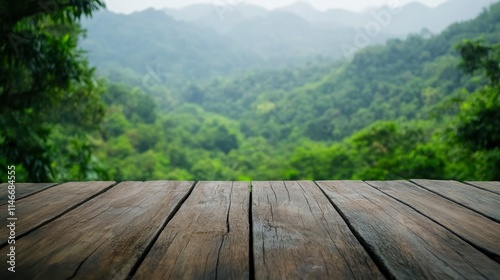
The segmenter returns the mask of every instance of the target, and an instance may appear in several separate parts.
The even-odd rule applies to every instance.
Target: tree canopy
[[[103,110],[99,96],[99,88],[96,82],[93,69],[89,67],[83,50],[78,47],[78,39],[83,33],[78,20],[83,16],[89,16],[96,10],[104,6],[103,1],[96,0],[80,1],[65,0],[53,1],[13,1],[1,0],[0,5],[0,97],[2,101],[0,105],[0,136],[1,166],[16,165],[20,177],[23,173],[26,180],[36,182],[54,179],[54,156],[61,147],[49,142],[49,137],[54,130],[55,125],[65,127],[71,135],[81,134],[91,128],[102,115]],[[80,148],[84,148],[82,137],[78,137]],[[73,129],[80,126],[78,132]]]
[[[4,2],[16,12],[10,17],[2,5],[2,37],[0,53],[0,96],[6,102],[0,103],[0,165],[16,165],[22,180],[38,181],[96,180],[100,179],[127,180],[204,180],[361,179],[365,180],[423,178],[465,180],[500,180],[499,30],[500,4],[493,5],[474,20],[454,24],[439,34],[413,34],[404,39],[391,39],[384,44],[365,48],[348,60],[334,62],[318,59],[303,65],[276,70],[255,69],[230,76],[218,74],[207,79],[171,80],[162,74],[165,69],[183,74],[187,66],[178,69],[168,62],[171,57],[162,57],[160,67],[133,63],[155,60],[144,47],[127,61],[149,72],[144,76],[133,69],[118,66],[108,73],[109,80],[98,80],[77,41],[83,33],[78,20],[103,6],[99,1],[68,1],[47,12],[43,7],[30,11],[15,3]],[[98,33],[112,45],[103,45],[102,53],[107,53],[128,59],[118,48],[122,42],[133,42],[122,29],[116,41],[110,33]],[[183,41],[183,50],[171,49],[172,53],[184,53],[189,61],[189,44],[207,35]],[[211,65],[221,66],[221,61],[210,61],[210,54],[197,55],[204,60],[199,72]],[[232,46],[225,63],[238,53]],[[171,48],[171,45],[158,44],[153,49]],[[98,23],[108,23],[105,13]],[[146,37],[160,26],[141,34]],[[145,14],[159,15],[151,10]],[[14,15],[26,13],[16,19]]]

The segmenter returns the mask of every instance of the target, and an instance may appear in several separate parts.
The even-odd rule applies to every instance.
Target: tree
[[[466,40],[456,46],[462,58],[460,66],[466,74],[472,74],[478,71],[483,71],[491,86],[497,86],[500,81],[500,44],[490,45],[480,40],[472,41]]]
[[[3,171],[6,165],[16,165],[19,170],[25,170],[26,180],[36,182],[53,180],[53,167],[54,157],[48,140],[55,124],[72,122],[76,128],[80,125],[90,128],[98,124],[103,111],[99,97],[100,92],[94,77],[94,71],[89,67],[83,51],[78,48],[78,40],[83,31],[78,23],[82,16],[88,16],[105,5],[101,0],[14,1],[0,0],[0,100],[0,165]],[[77,112],[81,113],[78,118],[69,118]],[[85,97],[85,104],[78,104]]]
[[[488,79],[487,85],[475,92],[461,105],[461,109],[458,115],[454,132],[457,141],[465,145],[472,150],[492,150],[500,148],[500,44],[493,45],[489,45],[481,41],[469,41],[467,40],[458,45],[457,48],[462,58],[461,67],[465,73],[471,74],[479,72]]]
[[[479,179],[486,180],[500,180],[500,44],[492,45],[479,41],[464,41],[456,47],[462,58],[461,66],[465,73],[471,74],[480,73],[487,81],[486,85],[470,95],[461,105],[460,110],[454,121],[451,131],[451,138],[453,144],[463,147],[472,153],[471,157],[482,163],[472,165],[477,166],[475,174]]]

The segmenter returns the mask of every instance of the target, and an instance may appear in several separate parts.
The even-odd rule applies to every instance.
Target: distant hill
[[[450,0],[434,8],[429,7],[417,2],[411,2],[401,7],[401,12],[392,15],[391,22],[384,30],[383,34],[389,34],[393,36],[405,36],[410,33],[417,33],[425,28],[434,33],[438,33],[442,31],[448,26],[453,23],[474,18],[486,7],[497,0]],[[220,32],[229,32],[245,21],[255,21],[255,17],[260,17],[273,12],[257,6],[245,4],[218,6],[214,4],[198,4],[179,9],[165,9],[167,14],[176,19],[194,23],[198,25],[215,29]],[[275,10],[294,14],[306,20],[314,26],[337,30],[343,27],[362,27],[374,19],[373,13],[387,9],[387,5],[369,10],[362,13],[357,13],[340,9],[332,9],[324,11],[319,11],[306,1],[299,1],[290,5]]]
[[[276,9],[279,11],[282,11],[291,13],[297,15],[310,22],[314,22],[321,19],[321,18],[325,17],[325,13],[322,12],[314,8],[310,3],[302,1],[298,1],[290,5]]]
[[[307,2],[301,1],[273,10],[269,10],[256,6],[244,4],[219,6],[215,4],[201,4],[190,6],[180,9],[165,9],[166,13],[176,19],[192,23],[200,27],[211,28],[253,49],[266,57],[278,55],[285,56],[311,55],[320,54],[336,58],[345,58],[349,54],[368,45],[384,43],[388,38],[403,38],[410,34],[424,31],[437,34],[453,23],[474,18],[494,0],[451,0],[435,8],[428,7],[418,2],[412,2],[401,7],[397,13],[392,13],[388,6],[384,6],[358,13],[340,9],[332,9],[324,11],[319,11]]]
[[[435,34],[439,33],[446,29],[449,26],[454,23],[472,19],[478,15],[485,8],[497,1],[493,0],[450,0],[434,8],[430,8],[424,5],[417,3],[411,3],[403,7],[400,13],[393,18],[393,22],[387,27],[386,31],[391,34],[402,34],[415,33],[419,32],[424,28]]]
[[[434,33],[438,33],[444,30],[448,26],[454,23],[474,18],[486,7],[497,1],[493,0],[450,0],[434,8],[429,7],[417,2],[411,2],[401,7],[401,12],[397,14],[392,15],[390,24],[384,28],[384,33],[401,36],[411,33],[417,33],[425,28]],[[312,6],[306,2],[297,2],[293,4],[279,9],[281,10],[293,13],[309,21],[314,24],[324,27],[337,28],[340,26],[363,26],[374,19],[373,13],[383,10],[387,10],[387,6],[384,6],[368,10],[362,13],[356,13],[349,11],[338,9],[332,9],[322,12],[317,10]]]
[[[336,59],[348,58],[355,52],[369,45],[384,43],[389,38],[404,37],[411,32],[418,33],[426,26],[431,32],[437,32],[455,21],[461,21],[474,16],[486,5],[494,0],[451,0],[433,9],[418,3],[411,3],[403,7],[400,13],[391,15],[389,23],[383,26],[373,35],[367,36],[366,24],[376,23],[374,14],[387,9],[383,7],[360,14],[338,9],[323,11],[318,11],[308,4],[301,2],[271,11],[257,6],[242,4],[231,6],[221,6],[206,4],[195,5],[180,9],[159,11],[151,9],[126,15],[103,11],[96,13],[92,19],[83,21],[83,27],[88,29],[88,37],[82,42],[82,46],[89,51],[90,62],[113,81],[132,80],[134,84],[143,84],[144,80],[153,77],[156,82],[176,86],[184,85],[186,81],[196,81],[209,79],[221,75],[233,75],[254,69],[274,69],[294,65],[313,60],[332,61]]]
[[[99,71],[113,81],[126,81],[135,85],[140,85],[154,78],[155,82],[174,87],[180,87],[188,82],[204,80],[223,75],[236,75],[245,71],[259,68],[273,69],[296,65],[320,56],[333,56],[329,48],[339,46],[331,30],[326,34],[312,28],[306,20],[292,14],[280,12],[266,13],[262,16],[255,16],[250,20],[239,23],[231,32],[222,34],[213,29],[191,22],[177,20],[160,11],[151,9],[127,15],[117,14],[106,10],[96,13],[92,19],[85,20],[81,23],[87,31],[87,36],[80,45],[88,51],[89,59],[92,65],[97,67]],[[188,10],[194,13],[185,17],[191,18],[206,6],[200,5]]]
[[[168,15],[177,20],[194,23],[200,26],[214,29],[219,32],[224,33],[229,31],[240,23],[253,18],[267,14],[269,11],[264,8],[257,6],[245,4],[231,5],[225,5],[225,6],[213,4],[196,4],[180,9],[165,9],[164,12]]]
[[[471,19],[473,17],[483,11],[485,8],[493,3],[498,2],[498,0],[476,0],[472,1],[468,0],[451,0],[440,5],[434,9],[434,14],[432,20],[433,27],[428,29],[435,31],[439,31],[443,30],[450,25],[450,22],[459,22]]]
[[[342,58],[342,53],[340,47],[342,43],[351,41],[356,31],[350,27],[340,27],[336,29],[331,29],[316,27],[308,21],[297,15],[279,10],[277,10],[244,22],[236,26],[229,32],[226,35],[258,51],[265,56],[276,56],[280,55],[289,56],[303,56],[319,54],[327,55],[336,58]],[[386,38],[382,33],[377,39],[379,43]]]
[[[90,62],[104,72],[111,69],[115,72],[125,70],[132,71],[133,75],[140,77],[151,74],[156,80],[164,82],[168,80],[168,84],[181,84],[188,80],[197,80],[217,75],[234,73],[262,65],[264,61],[256,52],[242,44],[209,28],[203,28],[191,23],[174,20],[163,12],[150,9],[128,15],[117,14],[107,11],[96,13],[92,19],[83,21],[83,27],[87,29],[88,36],[82,43],[82,47],[88,50]]]
[[[210,85],[200,89],[204,96],[203,101],[197,103],[208,111],[215,112],[231,118],[239,118],[251,136],[264,128],[273,128],[273,140],[299,135],[320,141],[340,140],[378,120],[411,120],[425,118],[429,113],[430,108],[449,97],[460,94],[463,88],[473,91],[477,83],[471,82],[470,76],[462,74],[458,68],[459,58],[454,46],[465,39],[476,39],[481,38],[492,43],[499,43],[500,2],[475,19],[452,25],[439,34],[428,37],[413,35],[404,40],[400,39],[390,39],[385,46],[371,46],[359,52],[350,60],[338,65],[333,64],[329,67],[290,69],[264,74],[260,72],[223,82],[215,81]],[[305,81],[300,79],[307,72],[311,77]],[[303,25],[294,27],[300,32],[307,26]],[[276,121],[283,121],[278,128],[272,123]],[[249,106],[255,110],[248,110]]]
[[[498,43],[500,39],[500,2],[474,19],[452,24],[439,34],[411,35],[387,40],[384,44],[365,47],[347,60],[332,62],[326,57],[295,67],[267,71],[261,68],[279,68],[281,63],[298,57],[311,58],[308,52],[322,54],[338,48],[338,43],[356,44],[357,28],[349,26],[322,27],[290,11],[278,10],[252,16],[223,32],[196,23],[176,20],[161,11],[150,10],[126,16],[103,12],[84,24],[89,30],[84,46],[88,47],[93,65],[106,65],[109,78],[129,85],[108,85],[104,98],[109,107],[102,128],[105,137],[96,154],[103,162],[110,175],[118,180],[141,180],[145,178],[166,180],[225,180],[369,179],[378,180],[429,177],[447,180],[490,180],[490,170],[497,170],[498,154],[493,154],[494,161],[482,160],[490,156],[456,149],[443,133],[448,121],[461,105],[457,101],[484,86],[485,80],[481,74],[467,75],[457,68],[460,61],[455,45],[463,40],[481,38],[490,43]],[[160,85],[145,89],[144,93],[134,87],[139,82],[161,80]],[[410,19],[414,16],[407,11],[428,10],[425,6],[412,4],[399,14]],[[348,20],[350,12],[331,10],[323,13],[338,13],[337,21]],[[368,40],[373,44],[385,36],[380,34]],[[395,17],[389,28],[399,28]]]

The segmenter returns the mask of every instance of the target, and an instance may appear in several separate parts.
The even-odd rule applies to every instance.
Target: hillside
[[[358,13],[340,9],[331,9],[324,11],[320,11],[307,2],[299,1],[290,5],[279,8],[274,11],[267,10],[257,6],[241,3],[222,5],[198,4],[179,9],[164,9],[168,15],[178,20],[195,23],[203,27],[208,27],[223,33],[231,31],[236,32],[239,24],[246,21],[251,21],[277,11],[290,13],[298,16],[315,26],[337,29],[344,27],[353,28],[357,26],[363,26],[368,22],[374,20],[373,13],[382,10],[387,10],[387,6],[378,7]],[[495,2],[495,0],[450,0],[434,8],[426,6],[417,2],[411,2],[400,7],[401,12],[393,15],[394,24],[388,25],[384,33],[400,36],[419,32],[425,28],[434,33],[439,33],[453,23],[474,18],[486,7]]]
[[[413,3],[400,12],[409,23],[400,22],[394,17],[384,30],[360,42],[360,28],[340,26],[338,30],[328,27],[328,22],[312,22],[316,14],[338,14],[337,21],[347,20],[354,14],[337,10],[321,12],[301,3],[271,11],[245,6],[244,19],[232,19],[232,27],[223,32],[196,22],[206,20],[204,6],[193,6],[182,15],[171,15],[151,9],[126,15],[102,11],[82,23],[89,31],[83,43],[78,40],[83,32],[76,21],[66,24],[66,13],[11,22],[5,16],[0,51],[5,64],[0,63],[0,92],[6,103],[0,117],[2,135],[0,139],[0,165],[15,164],[16,176],[20,181],[117,180],[255,180],[342,179],[381,180],[414,178],[500,181],[500,2],[491,6],[474,19],[454,23],[438,34],[424,31],[391,39],[386,30],[402,28],[417,28],[415,15],[429,11],[427,7]],[[448,20],[473,10],[471,1],[453,0],[432,10],[455,9],[456,13],[448,12]],[[14,44],[4,39],[13,34],[20,37],[29,33],[38,44]],[[352,44],[357,51],[346,53],[345,47]],[[89,63],[79,46],[88,49]],[[434,23],[448,24],[444,16],[442,21],[428,19]],[[15,8],[25,12],[26,7],[12,3]],[[67,13],[80,13],[67,7]],[[458,2],[465,6],[453,8]]]
[[[294,88],[286,88],[286,81],[294,81],[290,71],[277,72],[273,74],[275,83],[263,88],[262,83],[251,86],[254,81],[262,81],[258,73],[223,83],[216,82],[200,90],[205,94],[204,102],[199,104],[205,109],[232,117],[231,111],[225,111],[223,107],[242,112],[250,114],[243,117],[241,121],[255,122],[257,118],[248,108],[257,108],[262,104],[275,108],[287,108],[292,118],[286,122],[296,130],[301,130],[300,134],[318,140],[340,140],[345,137],[377,120],[404,119],[409,120],[426,118],[430,109],[447,97],[459,92],[464,86],[471,90],[475,87],[456,67],[458,60],[453,47],[465,38],[473,39],[481,37],[491,42],[498,42],[498,16],[493,11],[471,21],[453,25],[441,34],[428,38],[415,35],[405,40],[396,39],[388,41],[387,45],[367,48],[355,56],[349,63],[332,66],[330,71],[322,76]],[[323,125],[329,127],[330,131],[324,131],[322,137],[309,133],[314,127]],[[261,128],[266,125],[266,121],[253,125]],[[311,69],[303,72],[313,72],[318,70]]]
[[[113,178],[134,179],[166,178],[175,179],[282,179],[393,179],[415,177],[450,179],[476,178],[491,179],[495,174],[487,175],[497,161],[484,159],[487,153],[472,154],[460,149],[459,157],[439,133],[459,110],[459,104],[452,100],[465,98],[468,93],[485,86],[485,80],[477,76],[464,75],[457,67],[460,61],[454,46],[464,39],[482,38],[490,43],[500,43],[500,3],[473,20],[452,25],[440,34],[431,37],[414,35],[405,40],[397,39],[388,41],[387,45],[370,47],[355,55],[352,60],[335,64],[315,63],[296,68],[277,71],[258,71],[233,78],[219,77],[211,81],[187,85],[183,91],[157,88],[154,92],[141,93],[123,86],[112,85],[108,91],[108,104],[113,108],[105,123],[107,139],[100,149],[99,156],[112,171]],[[141,116],[134,113],[137,109],[151,107],[152,97],[158,105],[157,110],[142,110]],[[462,156],[478,158],[472,163],[463,160]]]
[[[152,9],[127,15],[116,14],[108,11],[97,12],[92,19],[83,21],[83,27],[87,29],[87,38],[82,42],[82,47],[88,50],[91,64],[98,67],[99,72],[113,81],[126,81],[135,86],[162,85],[177,89],[189,82],[205,81],[218,76],[237,75],[250,70],[263,69],[279,69],[301,65],[308,61],[330,62],[351,57],[351,50],[359,50],[367,44],[380,44],[391,38],[404,37],[410,33],[418,33],[424,28],[434,31],[439,31],[452,22],[474,17],[490,0],[470,1],[452,0],[434,9],[415,3],[404,6],[399,14],[392,14],[390,23],[374,35],[362,40],[362,45],[358,45],[359,36],[366,36],[370,31],[362,28],[367,24],[375,22],[376,18],[372,12],[386,11],[383,7],[361,14],[340,10],[330,10],[321,12],[304,3],[299,3],[272,11],[255,6],[243,4],[220,7],[213,5],[199,4],[176,10],[156,11]],[[450,9],[458,13],[448,13]]]
[[[250,69],[264,62],[255,52],[245,46],[206,28],[201,28],[189,23],[176,21],[161,12],[150,9],[145,11],[126,15],[117,14],[107,11],[98,12],[91,20],[84,21],[83,25],[87,30],[88,37],[82,42],[82,47],[88,50],[90,61],[100,69],[104,71],[109,70],[128,69],[138,76],[144,76],[151,72],[163,83],[180,84],[188,80],[195,80],[216,75],[226,75],[237,70]]]

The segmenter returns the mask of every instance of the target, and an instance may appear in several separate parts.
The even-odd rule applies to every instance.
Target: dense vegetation
[[[474,20],[453,25],[437,36],[411,35],[406,39],[392,39],[384,45],[368,47],[346,62],[313,61],[305,65],[279,70],[252,70],[237,75],[175,83],[161,82],[143,84],[145,77],[133,71],[117,69],[111,74],[120,77],[98,83],[90,79],[92,71],[85,67],[80,70],[90,71],[88,76],[67,77],[62,87],[45,77],[39,77],[60,94],[52,97],[53,103],[40,102],[44,98],[42,94],[32,103],[45,107],[39,108],[29,104],[19,105],[19,110],[2,110],[1,165],[16,164],[21,176],[32,181],[86,179],[141,180],[162,179],[228,180],[303,179],[381,179],[426,178],[469,180],[500,180],[500,69],[500,4],[495,4]],[[77,50],[73,40],[80,33],[72,22],[73,32],[67,37],[55,37],[63,43],[72,42],[66,48],[78,62]],[[24,81],[2,81],[0,91],[3,100],[11,94],[10,89]],[[13,155],[11,145],[36,145],[37,153],[30,151]],[[32,156],[42,161],[43,171],[30,166]],[[16,72],[4,66],[0,78]],[[30,27],[37,33],[43,24],[36,24]],[[4,108],[16,108],[13,102]],[[20,57],[30,58],[29,52]],[[22,100],[17,97],[8,100]]]
[[[47,181],[57,178],[55,171],[65,177],[84,178],[92,151],[86,134],[98,127],[104,113],[104,107],[94,77],[93,69],[89,67],[85,56],[77,46],[79,37],[83,32],[78,23],[81,17],[88,15],[104,5],[101,1],[60,1],[56,2],[20,1],[11,1],[1,0],[0,5],[0,164],[2,170],[7,170],[6,165],[15,165],[20,179],[35,181]],[[2,172],[2,179],[6,178],[6,172]]]
[[[179,10],[174,9],[162,10],[149,9],[128,15],[118,14],[105,10],[95,13],[92,19],[83,20],[82,25],[89,35],[81,41],[81,46],[88,51],[89,59],[99,72],[113,82],[127,81],[128,85],[144,87],[147,91],[151,85],[160,83],[176,91],[187,83],[230,75],[239,75],[248,69],[259,73],[263,68],[272,69],[287,68],[292,69],[307,62],[322,61],[323,63],[348,56],[354,51],[369,45],[383,43],[389,38],[404,38],[411,33],[439,33],[450,24],[475,17],[494,0],[450,0],[432,9],[415,1],[404,5],[399,0],[389,3],[391,7],[399,5],[395,10],[386,6],[374,8],[361,14],[337,9],[320,12],[305,2],[298,2],[289,6],[269,11],[261,7],[240,3],[221,2],[192,5]]]

